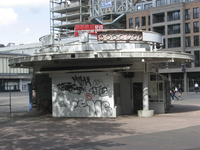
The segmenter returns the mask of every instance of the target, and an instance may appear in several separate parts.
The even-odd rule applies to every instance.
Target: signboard
[[[142,41],[143,39],[143,37],[142,32],[138,31],[122,31],[124,32],[120,31],[122,32],[118,31],[110,31],[102,32],[104,31],[99,31],[97,35],[97,40],[100,41]]]
[[[108,1],[106,2],[102,2],[102,9],[105,8],[113,7],[112,6],[112,1]]]
[[[97,35],[97,32],[93,30],[99,30],[104,29],[104,25],[100,24],[89,24],[91,25],[87,24],[85,25],[75,25],[75,31],[91,30],[92,30],[94,31],[90,31],[89,34],[96,35]],[[75,32],[75,36],[79,36],[79,33],[77,32]]]

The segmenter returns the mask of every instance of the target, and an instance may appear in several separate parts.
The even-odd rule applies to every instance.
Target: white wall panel
[[[21,71],[20,72],[21,68],[15,68],[17,69],[17,73],[20,73]]]
[[[3,58],[0,58],[0,73],[3,73],[3,66],[4,68],[3,63]]]
[[[3,59],[3,65],[4,63],[3,68],[3,73],[10,73],[8,72],[9,70],[7,64],[8,59],[6,58]]]

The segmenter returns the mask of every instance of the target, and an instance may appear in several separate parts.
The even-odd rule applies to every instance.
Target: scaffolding
[[[135,4],[139,1],[137,0],[50,0],[50,33],[56,33],[69,31],[74,30],[75,25],[78,24],[103,24],[105,28],[110,29],[125,29],[126,27],[126,13],[135,11]]]

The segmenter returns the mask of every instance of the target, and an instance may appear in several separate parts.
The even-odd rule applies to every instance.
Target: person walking
[[[180,83],[178,86],[179,97],[180,95],[181,99],[182,101],[183,99],[182,95],[183,89]]]
[[[197,94],[198,92],[198,83],[196,82],[194,86],[195,86],[195,90]]]
[[[176,92],[174,84],[172,84],[172,98],[174,101],[174,97],[178,100],[179,100],[176,96],[175,94]]]

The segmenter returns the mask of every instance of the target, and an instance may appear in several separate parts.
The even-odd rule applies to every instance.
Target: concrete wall
[[[131,85],[131,79],[129,78],[121,78],[121,90],[122,88],[121,93],[121,99],[123,114],[132,114],[132,105],[133,107],[131,96],[132,98],[131,87],[130,89]]]
[[[114,89],[114,102],[116,110],[116,114],[117,116],[122,115],[122,100],[121,95],[122,95],[121,93],[125,90],[121,88],[122,83],[121,85],[121,83],[122,73],[114,73],[114,87],[113,85]]]
[[[114,105],[114,99],[113,92],[114,94],[113,85],[113,74],[108,72],[102,73],[81,73],[55,74],[51,74],[52,80],[52,98],[53,116],[56,117],[116,117],[116,111]]]

